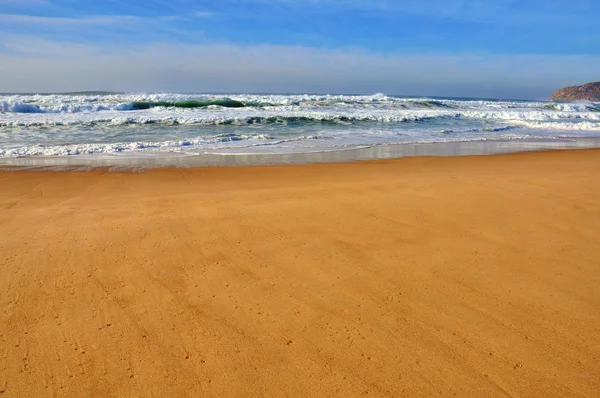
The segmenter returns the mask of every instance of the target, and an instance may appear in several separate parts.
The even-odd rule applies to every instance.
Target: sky
[[[544,99],[560,87],[600,80],[600,0],[324,0],[127,0],[0,0],[0,92],[57,92],[87,90],[168,92],[339,93],[539,99]]]

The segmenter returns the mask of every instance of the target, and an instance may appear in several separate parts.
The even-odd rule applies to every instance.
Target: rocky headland
[[[594,82],[579,86],[568,86],[559,90],[552,94],[549,100],[558,101],[572,101],[581,100],[600,101],[600,82]]]

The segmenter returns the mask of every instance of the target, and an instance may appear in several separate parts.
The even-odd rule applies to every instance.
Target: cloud
[[[221,0],[233,4],[247,4],[278,5],[291,8],[304,9],[308,8],[326,10],[353,10],[365,13],[373,13],[391,15],[411,15],[425,17],[434,20],[448,19],[473,23],[510,26],[516,23],[539,24],[546,21],[556,24],[568,25],[586,23],[596,23],[595,16],[598,10],[597,3],[590,1],[572,2],[567,8],[561,1],[533,0],[524,1],[520,0],[388,0]]]
[[[214,12],[206,11],[200,11],[193,14],[195,15],[195,16],[203,18],[209,18],[214,16],[215,14]]]
[[[510,9],[515,0],[497,0],[493,1],[471,0],[450,1],[446,0],[404,0],[400,1],[392,0],[274,0],[229,0],[235,3],[258,4],[278,4],[283,6],[303,8],[310,7],[324,9],[354,9],[363,12],[369,12],[422,15],[438,18],[447,18],[480,22],[489,22],[489,20]]]
[[[597,66],[600,62],[600,56],[448,54],[390,54],[353,50],[327,50],[297,46],[242,46],[226,44],[212,44],[200,45],[170,43],[104,48],[89,44],[75,44],[36,39],[32,37],[13,36],[6,39],[0,54],[3,71],[0,81],[0,92],[50,92],[98,89],[118,91],[240,92],[296,92],[367,93],[382,92],[390,94],[461,96],[517,98],[545,98],[558,87],[597,79]]]
[[[11,14],[0,14],[0,23],[7,25],[41,25],[45,26],[66,28],[76,26],[96,26],[117,25],[122,26],[131,23],[155,21],[163,21],[168,22],[177,19],[177,17],[169,16],[163,16],[156,18],[147,18],[131,15],[98,15],[78,18],[66,17],[49,17],[33,15]]]
[[[47,0],[0,0],[0,5],[24,6],[43,6],[48,5],[51,3]]]
[[[0,14],[0,23],[5,24],[17,24],[21,25],[26,24],[67,27],[77,25],[110,25],[121,24],[131,22],[137,22],[143,20],[143,18],[135,16],[118,16],[114,15],[94,16],[78,18],[66,17],[54,17],[38,16],[15,14]]]

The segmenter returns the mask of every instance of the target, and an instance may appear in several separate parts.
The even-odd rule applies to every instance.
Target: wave
[[[23,113],[28,114],[33,113],[38,114],[50,114],[54,113],[58,114],[63,113],[89,113],[107,111],[126,111],[132,109],[132,105],[127,103],[120,103],[92,104],[84,102],[85,103],[57,103],[49,104],[31,103],[19,101],[2,101],[0,104],[0,113]]]
[[[175,130],[161,127],[117,128],[110,127],[101,129],[97,128],[77,130],[73,133],[57,129],[23,129],[25,136],[5,147],[0,146],[0,157],[63,156],[98,155],[103,154],[123,154],[130,156],[138,153],[153,156],[166,155],[196,155],[208,153],[258,153],[307,152],[352,149],[366,146],[411,143],[433,143],[499,140],[552,140],[589,138],[600,137],[597,133],[562,132],[555,129],[547,130],[533,130],[523,129],[518,125],[487,126],[440,129],[437,123],[425,128],[406,129],[388,128],[382,126],[348,129],[343,128],[337,129],[308,130],[293,128],[254,129],[250,127],[242,128],[232,127],[220,128]]]
[[[127,116],[112,113],[105,116],[101,114],[90,114],[85,117],[59,117],[62,115],[47,115],[41,118],[31,118],[25,119],[21,118],[0,120],[0,126],[5,128],[54,127],[80,126],[89,127],[104,125],[116,126],[121,125],[239,125],[268,125],[279,124],[283,125],[309,123],[333,124],[340,125],[364,122],[387,123],[414,123],[445,119],[461,118],[460,114],[456,113],[440,114],[416,114],[362,113],[347,113],[343,114],[324,112],[293,112],[277,114],[248,114],[244,115],[230,114],[223,114],[218,112],[202,115],[169,114],[163,115],[153,115],[139,114]]]
[[[576,122],[557,122],[522,120],[513,121],[516,125],[530,128],[535,129],[546,129],[566,131],[600,131],[600,122],[586,121],[584,120]]]
[[[483,132],[488,133],[503,132],[516,129],[520,127],[513,125],[504,125],[506,126],[494,127],[475,128],[465,129],[446,129],[439,131],[443,134],[450,134],[448,135],[454,134],[475,133],[479,133]]]
[[[171,102],[167,101],[146,102],[140,101],[133,102],[131,105],[131,109],[136,110],[144,110],[156,107],[194,108],[204,108],[212,106],[216,106],[228,108],[239,108],[256,106],[266,106],[255,103],[245,103],[227,98],[223,99],[211,100],[200,101],[202,100],[192,100]]]
[[[0,112],[5,113],[9,112],[14,113],[43,113],[39,106],[21,102],[17,101],[13,102],[4,101],[0,103]]]
[[[325,137],[314,135],[305,135],[284,139],[280,139],[264,134],[236,134],[232,133],[178,140],[170,140],[154,142],[147,141],[109,143],[99,143],[56,145],[30,145],[17,148],[5,149],[0,148],[0,157],[58,156],[69,156],[103,154],[114,154],[126,152],[151,152],[192,153],[206,149],[214,150],[230,148],[229,143],[240,143],[237,148],[246,148],[256,146],[271,146],[300,141],[325,139]],[[226,144],[225,147],[219,144]]]
[[[98,93],[79,93],[32,95],[0,95],[0,112],[7,113],[87,113],[111,111],[142,111],[153,112],[163,109],[201,110],[236,108],[264,108],[310,110],[335,109],[351,109],[424,110],[489,111],[530,111],[575,113],[582,112],[600,112],[600,104],[591,102],[576,102],[570,103],[469,100],[418,98],[402,98],[380,94],[372,95],[264,95],[243,94],[224,96],[201,94],[140,94]]]
[[[335,124],[377,123],[392,124],[415,123],[431,123],[447,121],[511,122],[525,124],[529,121],[531,128],[555,128],[585,130],[596,130],[600,124],[600,112],[572,112],[505,110],[482,111],[474,110],[434,109],[410,110],[353,108],[349,109],[325,109],[319,110],[284,108],[247,108],[235,109],[223,108],[217,109],[211,108],[194,111],[187,108],[163,107],[151,112],[144,110],[133,110],[129,112],[122,112],[117,110],[102,112],[72,113],[40,113],[31,108],[28,115],[9,113],[0,115],[0,128],[14,128],[67,126],[130,125],[241,125],[298,125],[310,123]]]
[[[112,111],[150,110],[154,108],[175,108],[190,109],[213,108],[254,108],[287,107],[306,109],[315,109],[339,106],[385,106],[389,108],[410,109],[416,109],[455,108],[451,104],[430,100],[410,100],[379,102],[361,98],[357,99],[341,97],[343,98],[327,98],[296,100],[291,101],[279,99],[273,102],[264,99],[242,100],[227,98],[212,99],[162,100],[139,100],[128,102],[125,98],[117,100],[106,100],[102,101],[96,98],[85,98],[78,102],[71,99],[62,99],[65,101],[44,101],[27,99],[23,100],[0,101],[0,112],[7,113],[82,113]]]
[[[398,141],[380,140],[373,142],[341,140],[336,138],[317,135],[305,135],[283,139],[262,135],[243,135],[203,137],[190,139],[158,141],[147,141],[58,145],[31,145],[5,149],[0,148],[0,158],[15,157],[50,156],[74,156],[107,154],[111,155],[140,153],[162,155],[166,154],[186,156],[204,154],[267,153],[280,152],[284,150],[295,152],[314,152],[348,150],[364,147],[381,145],[410,143],[414,144],[437,143],[451,143],[481,141],[516,140],[527,140],[539,138],[547,140],[559,139],[563,137],[537,137],[526,134],[507,133],[499,135],[477,136],[432,137],[413,140],[402,140]],[[317,145],[309,142],[321,142],[325,144]]]

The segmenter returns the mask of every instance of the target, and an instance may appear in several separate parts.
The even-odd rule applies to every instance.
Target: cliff
[[[557,91],[552,95],[550,99],[556,101],[570,101],[581,100],[600,101],[600,82],[595,82],[579,86],[569,86],[561,89]]]

